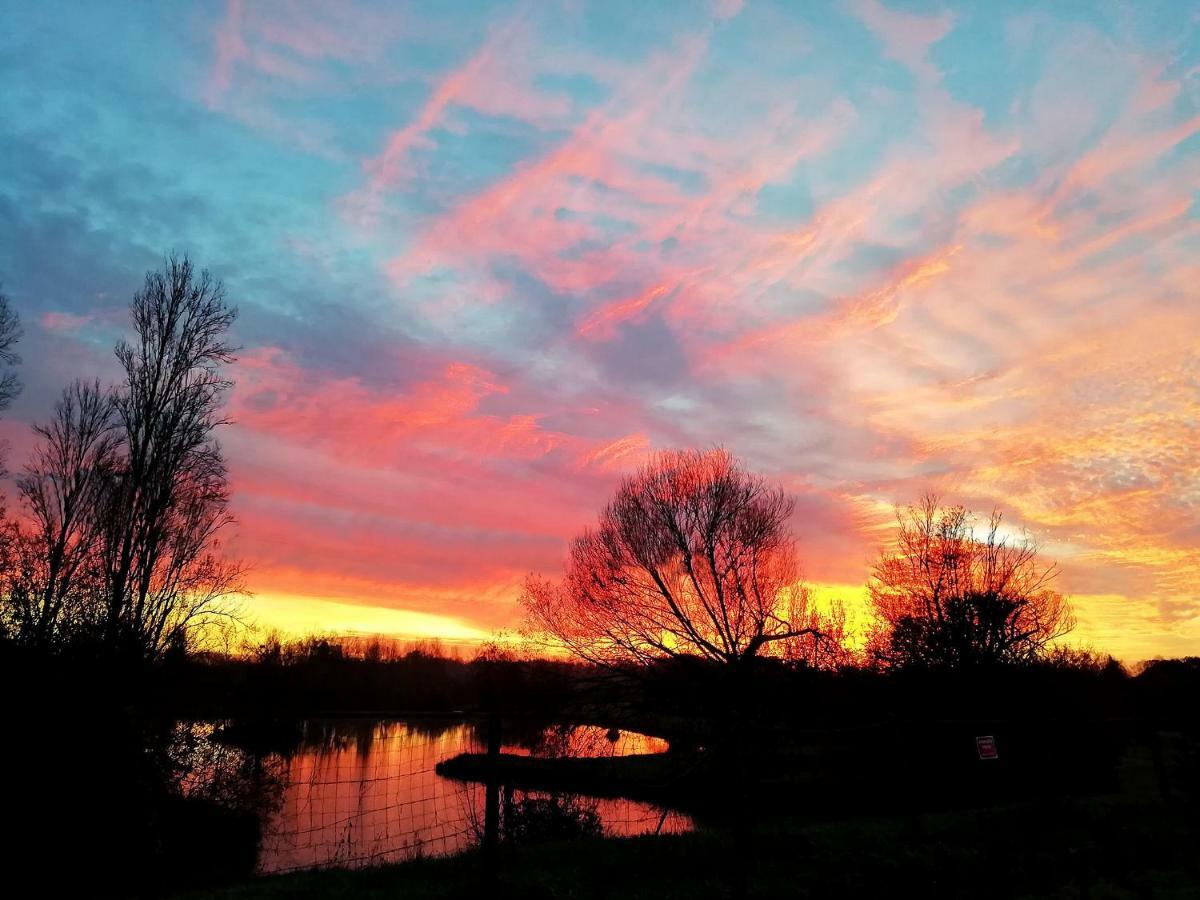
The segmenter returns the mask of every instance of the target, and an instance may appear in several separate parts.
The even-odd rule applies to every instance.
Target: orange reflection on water
[[[437,763],[463,752],[484,752],[485,742],[474,726],[462,723],[366,722],[308,724],[303,748],[283,760],[283,789],[280,803],[265,821],[258,868],[263,873],[336,865],[357,866],[456,853],[477,845],[482,834],[484,787],[441,778],[435,771]],[[503,752],[519,754],[593,756],[662,752],[668,748],[664,740],[630,732],[613,732],[590,726],[549,729],[522,743],[504,744]],[[604,834],[617,836],[685,831],[693,827],[689,817],[645,803],[622,799],[580,797],[569,808],[597,818]],[[519,797],[548,795],[516,792]]]

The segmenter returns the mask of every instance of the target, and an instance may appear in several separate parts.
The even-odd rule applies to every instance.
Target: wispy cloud
[[[14,41],[56,40],[17,74],[0,100],[1,218],[16,238],[0,247],[0,277],[28,324],[24,394],[13,415],[42,419],[67,369],[62,347],[79,347],[78,367],[110,375],[97,349],[124,314],[124,300],[164,248],[189,249],[223,276],[243,310],[228,446],[241,525],[235,545],[254,564],[255,591],[358,622],[375,605],[380,621],[475,634],[510,622],[522,574],[559,565],[568,537],[589,522],[620,476],[660,446],[725,444],[799,496],[796,524],[809,577],[844,595],[887,535],[892,507],[930,488],[982,509],[1001,506],[1063,563],[1063,586],[1078,597],[1082,637],[1130,655],[1200,651],[1198,403],[1200,106],[1195,18],[1170,10],[954,5],[922,15],[876,0],[835,7],[732,2],[640,6],[635,16],[606,3],[436,6],[231,1],[187,11],[188,38],[180,38],[177,13],[131,8],[57,24],[31,5],[11,16]],[[277,599],[263,613],[285,622],[287,603]],[[118,49],[152,34],[135,60]]]

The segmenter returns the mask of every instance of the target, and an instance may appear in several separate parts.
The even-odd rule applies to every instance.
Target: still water
[[[422,721],[306,721],[294,747],[262,756],[255,764],[273,780],[270,802],[263,803],[258,869],[262,874],[326,866],[359,866],[456,853],[478,845],[483,828],[484,786],[442,778],[435,770],[438,762],[465,752],[485,752],[487,738],[469,722]],[[617,836],[685,831],[693,826],[688,816],[632,800],[505,790],[502,797],[502,832],[517,840],[534,836],[566,837],[598,834]],[[521,736],[506,734],[502,752],[543,756],[611,756],[665,752],[666,741],[637,733],[586,726],[554,726]]]

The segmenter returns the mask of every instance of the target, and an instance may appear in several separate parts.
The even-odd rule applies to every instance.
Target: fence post
[[[487,755],[488,759],[485,804],[484,840],[485,862],[489,878],[494,879],[498,873],[499,821],[499,793],[500,789],[499,768],[499,759],[501,743],[501,723],[498,715],[493,713],[488,716],[487,729]]]

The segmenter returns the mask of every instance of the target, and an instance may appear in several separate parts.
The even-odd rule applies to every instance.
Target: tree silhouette
[[[599,519],[598,526],[574,539],[561,582],[530,576],[522,596],[528,631],[546,635],[583,660],[606,666],[618,666],[694,654],[736,668],[772,646],[821,634],[818,621],[808,608],[806,591],[799,581],[794,543],[787,526],[794,504],[785,493],[744,470],[727,451],[685,451],[661,453],[621,485]]]
[[[21,383],[13,367],[20,362],[20,357],[14,350],[22,335],[19,318],[2,289],[0,289],[0,411],[7,409],[21,388]],[[5,465],[8,446],[7,441],[0,443],[0,477],[8,474]],[[4,511],[3,501],[0,501],[0,517]]]
[[[229,613],[220,603],[238,588],[240,571],[213,553],[218,532],[229,522],[226,464],[212,434],[224,421],[219,410],[232,383],[221,374],[219,365],[233,361],[234,350],[225,337],[237,314],[226,302],[223,286],[205,271],[197,272],[188,258],[171,256],[160,271],[151,271],[130,305],[137,342],[119,342],[115,351],[127,379],[114,398],[115,419],[122,442],[122,460],[107,484],[101,506],[101,560],[105,583],[105,637],[109,645],[124,645],[152,656],[185,641],[190,630]]]
[[[1039,560],[1036,544],[1024,535],[1012,538],[1001,535],[1002,515],[994,511],[976,536],[976,518],[960,506],[940,507],[936,497],[928,494],[919,503],[899,512],[896,545],[881,552],[868,585],[869,599],[881,627],[871,644],[874,656],[885,664],[954,667],[978,664],[1027,662],[1040,658],[1055,640],[1066,635],[1075,626],[1071,610],[1063,596],[1049,587],[1058,569]]]
[[[119,439],[112,422],[113,397],[96,382],[76,382],[64,391],[55,408],[55,417],[47,424],[34,426],[41,440],[17,485],[33,526],[20,542],[21,558],[18,580],[10,587],[17,637],[25,643],[48,646],[63,636],[63,630],[79,631],[95,619],[94,607],[100,598],[95,552],[100,534],[101,502],[118,466]]]
[[[168,257],[161,271],[151,271],[130,304],[136,340],[118,342],[115,353],[125,372],[125,383],[113,393],[94,383],[77,382],[64,391],[50,423],[34,427],[40,440],[18,484],[29,527],[5,521],[0,537],[3,589],[0,622],[7,634],[26,644],[54,648],[78,639],[99,643],[109,650],[153,658],[172,648],[183,648],[197,629],[233,616],[229,598],[240,589],[240,567],[219,557],[218,534],[229,521],[226,465],[213,434],[224,421],[219,410],[231,384],[219,370],[234,357],[225,335],[237,314],[226,302],[222,285],[185,258]],[[15,326],[0,304],[0,363],[9,346],[4,338]]]
[[[20,382],[12,367],[21,361],[15,349],[22,335],[19,318],[16,312],[12,308],[7,295],[0,289],[0,410],[7,409],[20,389]]]
[[[858,655],[851,648],[852,633],[847,624],[845,606],[838,600],[823,615],[812,609],[807,614],[814,629],[812,633],[781,642],[779,655],[791,663],[813,669],[834,670],[857,665],[859,661]]]

